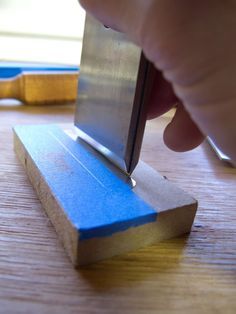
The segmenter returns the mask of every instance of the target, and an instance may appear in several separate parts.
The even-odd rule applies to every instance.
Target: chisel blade
[[[78,129],[79,136],[108,158],[114,164],[127,174],[131,174],[138,162],[146,120],[146,110],[147,104],[146,100],[149,86],[148,77],[149,70],[152,66],[144,56],[141,50],[127,39],[124,34],[107,28],[87,14],[86,20],[80,71],[77,107],[75,117],[75,124]]]

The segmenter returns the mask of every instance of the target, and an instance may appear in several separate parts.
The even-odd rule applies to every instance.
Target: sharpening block
[[[15,150],[29,177],[37,193],[67,252],[75,266],[84,265],[101,260],[173,237],[190,232],[197,207],[196,200],[161,176],[147,165],[140,161],[132,176],[137,183],[133,189],[113,172],[101,159],[97,158],[95,151],[87,149],[80,141],[72,139],[61,127],[54,125],[36,125],[32,126],[18,126],[14,128],[14,140]]]

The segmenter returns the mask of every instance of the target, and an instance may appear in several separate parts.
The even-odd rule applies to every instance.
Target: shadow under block
[[[84,265],[155,243],[159,241],[190,232],[197,208],[196,200],[161,176],[155,171],[144,163],[140,161],[132,176],[138,184],[132,189],[112,172],[101,160],[97,159],[95,154],[66,134],[60,127],[53,125],[35,125],[33,126],[18,126],[14,128],[14,140],[15,150],[29,177],[36,191],[41,202],[57,232],[67,252],[75,266]]]

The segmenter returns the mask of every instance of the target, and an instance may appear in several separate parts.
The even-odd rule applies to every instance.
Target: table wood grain
[[[166,117],[150,121],[147,126],[142,151],[142,159],[180,187],[186,190],[199,201],[199,207],[191,234],[180,238],[174,239],[77,270],[73,268],[26,175],[13,151],[12,134],[12,126],[19,124],[54,123],[65,123],[73,121],[74,105],[29,107],[0,101],[0,252],[0,313],[164,313],[236,313],[236,170],[220,162],[206,143],[191,152],[178,154],[170,151],[162,144],[162,130],[170,118]]]

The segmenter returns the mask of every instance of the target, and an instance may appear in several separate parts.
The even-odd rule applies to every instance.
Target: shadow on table
[[[89,266],[83,267],[78,270],[79,274],[96,290],[101,291],[121,286],[125,286],[132,287],[149,279],[154,280],[163,279],[166,275],[171,273],[175,274],[183,258],[183,252],[188,240],[187,234],[186,236],[165,241],[153,246],[146,248],[105,261],[95,264]]]

